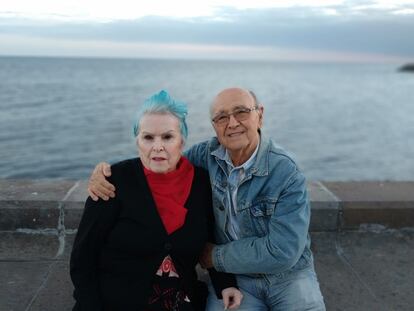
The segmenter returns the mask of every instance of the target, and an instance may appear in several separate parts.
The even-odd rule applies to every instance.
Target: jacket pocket
[[[275,207],[277,200],[269,199],[262,199],[253,201],[249,209],[251,217],[252,226],[254,227],[255,233],[259,236],[263,236],[267,234],[269,230],[268,228],[270,219],[274,213]]]

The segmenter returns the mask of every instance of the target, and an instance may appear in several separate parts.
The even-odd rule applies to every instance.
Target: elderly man
[[[264,108],[260,105],[252,92],[238,88],[230,88],[224,90],[217,95],[211,106],[211,120],[217,136],[208,141],[193,146],[185,154],[194,165],[203,167],[208,170],[212,187],[217,245],[207,245],[200,260],[203,267],[236,274],[239,287],[244,295],[239,310],[326,310],[314,269],[308,230],[310,219],[310,210],[305,179],[294,162],[285,151],[261,134]],[[110,175],[109,165],[102,163],[96,167],[89,184],[89,194],[96,200],[98,196],[104,199],[114,195],[114,188],[104,179],[104,175]],[[208,297],[207,310],[222,310],[223,304],[212,294]]]

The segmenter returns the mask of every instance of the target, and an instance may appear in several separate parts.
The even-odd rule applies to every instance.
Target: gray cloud
[[[107,23],[37,23],[27,20],[0,19],[0,34],[16,34],[52,38],[60,38],[80,40],[107,40],[119,42],[189,43],[232,45],[245,45],[328,50],[351,52],[381,53],[409,57],[414,57],[414,15],[396,15],[389,11],[369,7],[372,1],[358,1],[359,6],[364,5],[363,9],[353,6],[356,1],[348,1],[347,5],[335,6],[321,9],[300,7],[280,9],[260,9],[238,10],[230,8],[222,8],[218,11],[219,19],[206,18],[177,19],[152,16],[130,21],[118,21]],[[326,15],[324,9],[335,9],[339,15]],[[404,9],[414,9],[413,5],[404,7]]]

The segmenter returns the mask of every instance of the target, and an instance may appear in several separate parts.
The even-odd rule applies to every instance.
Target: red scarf
[[[190,193],[192,183],[194,175],[194,168],[190,162],[182,156],[178,163],[176,170],[166,173],[155,173],[149,170],[144,167],[144,172],[147,180],[159,214],[166,230],[169,235],[181,227],[182,227],[185,221],[187,210],[184,205]]]

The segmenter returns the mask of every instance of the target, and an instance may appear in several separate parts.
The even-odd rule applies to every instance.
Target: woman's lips
[[[153,157],[152,160],[155,161],[162,161],[167,160],[165,158],[161,157]]]

